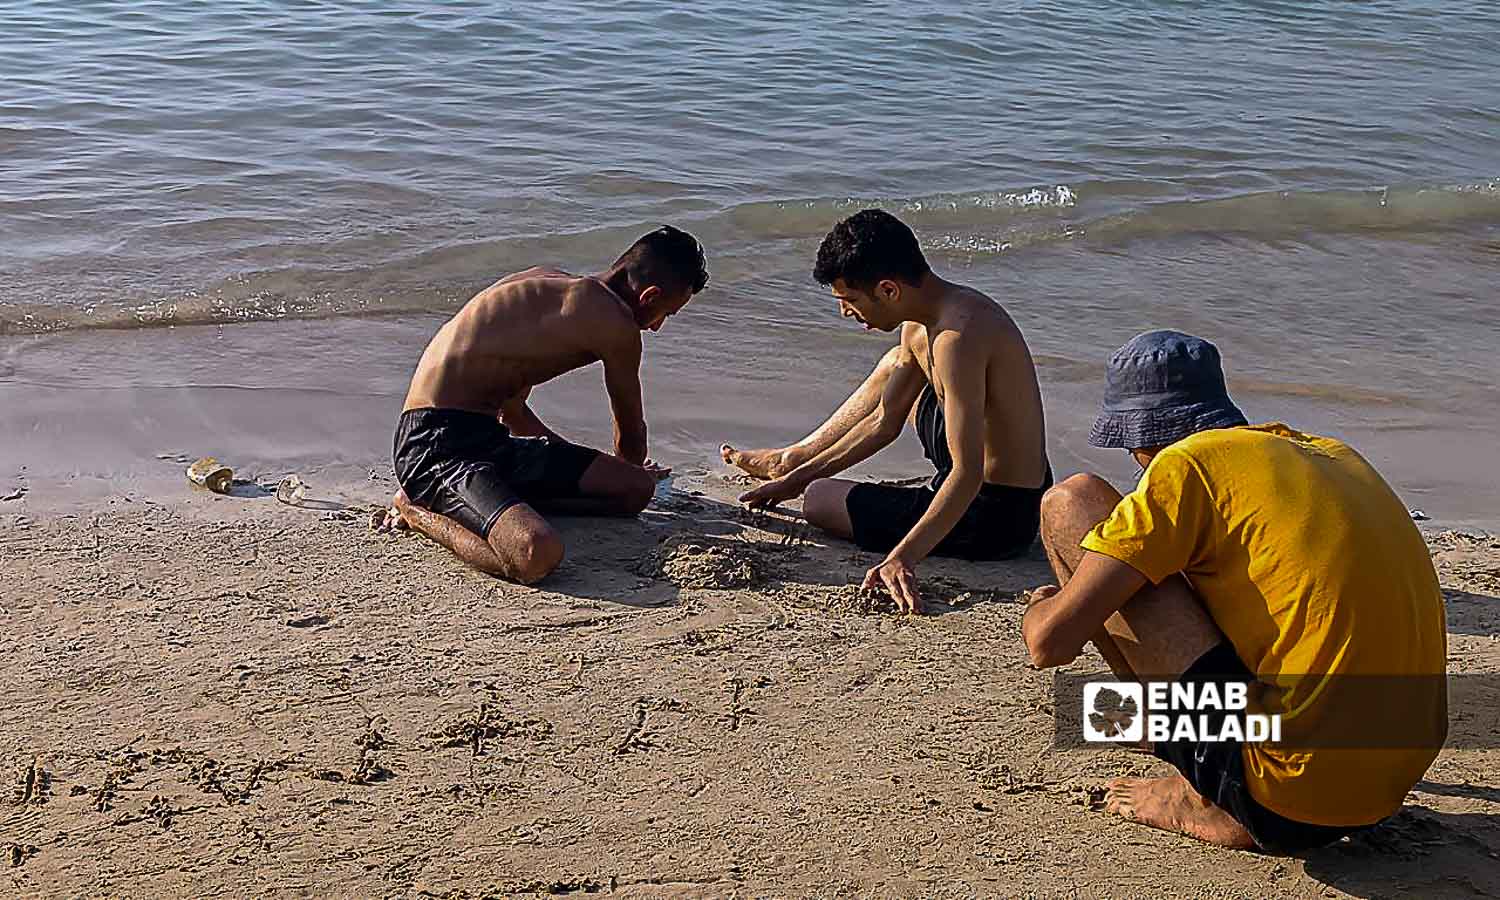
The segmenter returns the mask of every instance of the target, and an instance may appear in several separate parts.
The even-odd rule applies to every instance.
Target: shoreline
[[[200,456],[216,456],[245,477],[274,480],[294,472],[310,483],[347,489],[390,471],[390,441],[411,368],[439,320],[418,318],[346,321],[296,321],[7,339],[0,344],[0,498],[26,485],[36,512],[80,510],[114,495],[176,496],[184,466]],[[883,353],[890,338],[831,330],[823,354],[802,346],[778,358],[774,376],[758,354],[730,355],[705,378],[705,356],[728,352],[711,317],[685,327],[679,339],[652,337],[642,371],[653,456],[680,470],[706,474],[725,470],[715,450],[722,440],[743,448],[784,445],[823,421]],[[1237,377],[1231,360],[1230,390],[1253,422],[1281,421],[1301,430],[1342,438],[1367,457],[1396,489],[1408,507],[1424,511],[1434,526],[1500,531],[1500,483],[1482,447],[1500,445],[1500,421],[1484,418],[1485,405],[1470,395],[1441,398],[1338,385],[1253,369]],[[1102,390],[1103,359],[1081,361],[1082,345],[1064,355],[1040,338],[1034,347],[1047,415],[1049,454],[1057,478],[1087,469],[1125,485],[1137,471],[1124,454],[1090,448],[1085,439]],[[608,410],[597,367],[586,367],[538,388],[532,402],[544,419],[569,438],[598,448],[610,442]],[[900,478],[931,472],[908,428],[899,440],[853,472],[855,477]],[[1250,363],[1257,348],[1247,347],[1236,354]]]
[[[627,896],[769,894],[1185,896],[1462,896],[1500,890],[1500,763],[1492,750],[1446,749],[1401,813],[1369,836],[1293,860],[1219,850],[1128,823],[1090,807],[1107,777],[1159,770],[1153,759],[1119,750],[1054,751],[1050,674],[1029,668],[1019,636],[1020,592],[1050,580],[1039,552],[1007,564],[925,561],[918,575],[938,614],[913,620],[872,609],[853,589],[875,556],[814,535],[791,516],[748,513],[733,503],[733,475],[678,475],[638,520],[559,519],[570,554],[559,571],[535,588],[508,584],[469,571],[424,538],[372,534],[359,511],[187,492],[110,498],[74,514],[25,513],[0,504],[0,666],[14,693],[0,717],[0,758],[16,771],[16,803],[0,812],[9,887],[21,894],[237,894],[471,897],[595,891]],[[1500,538],[1427,532],[1449,602],[1450,671],[1500,675]],[[380,503],[391,487],[379,478],[335,488],[311,480],[310,498],[341,506]],[[1103,671],[1091,649],[1069,671]]]

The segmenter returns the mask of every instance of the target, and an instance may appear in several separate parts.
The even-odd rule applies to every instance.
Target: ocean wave
[[[743,203],[678,223],[698,234],[729,279],[765,271],[765,257],[783,254],[803,256],[835,220],[868,206],[888,209],[912,224],[930,253],[964,256],[996,255],[1064,241],[1107,246],[1201,234],[1235,235],[1270,240],[1353,232],[1390,236],[1427,233],[1477,222],[1500,222],[1500,177],[1442,186],[1394,186],[1364,189],[1259,192],[1207,199],[1162,200],[1160,184],[1113,182],[1037,186],[1016,190],[940,194],[909,198],[820,198]],[[450,310],[497,274],[543,259],[605,259],[653,222],[629,226],[617,224],[571,233],[519,236],[447,246],[361,267],[355,261],[335,269],[308,271],[278,270],[237,276],[218,286],[183,295],[64,307],[0,301],[0,335],[45,333],[75,329],[120,329],[225,324],[273,320],[404,314]]]
[[[1018,190],[951,193],[905,198],[855,197],[762,201],[739,204],[721,214],[733,227],[747,232],[746,237],[802,237],[821,236],[834,221],[864,208],[879,207],[900,216],[919,230],[929,226],[946,227],[962,223],[983,224],[1025,216],[1029,213],[1065,211],[1077,206],[1078,195],[1074,187],[1067,185],[1049,185]]]
[[[357,297],[328,294],[293,295],[256,291],[248,293],[223,295],[195,293],[177,297],[114,304],[102,303],[82,308],[55,306],[0,307],[0,336],[46,334],[75,330],[122,330],[204,325],[223,325],[295,319],[317,319],[415,314],[432,311],[432,304],[420,302],[367,301]]]
[[[752,238],[818,237],[838,218],[862,208],[879,207],[897,214],[914,226],[930,249],[964,253],[1000,253],[1040,243],[1079,239],[1115,243],[1137,239],[1204,233],[1231,234],[1277,238],[1305,234],[1375,231],[1403,232],[1448,227],[1475,220],[1500,221],[1500,178],[1443,186],[1390,186],[1377,188],[1255,192],[1215,198],[1157,200],[1149,186],[1141,183],[1105,183],[1040,187],[1017,191],[943,194],[914,198],[837,198],[751,203],[733,208],[723,214]]]
[[[1251,193],[1218,199],[1168,201],[1078,224],[1067,237],[1116,241],[1197,233],[1234,234],[1274,238],[1308,234],[1344,233],[1357,231],[1392,232],[1416,231],[1450,227],[1473,221],[1500,221],[1500,179],[1438,187],[1387,187],[1359,190],[1285,191]]]

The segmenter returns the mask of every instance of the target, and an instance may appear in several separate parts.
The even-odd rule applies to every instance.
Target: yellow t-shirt
[[[1310,824],[1349,826],[1373,823],[1395,812],[1437,754],[1447,730],[1446,633],[1442,596],[1425,542],[1396,494],[1364,459],[1342,442],[1272,424],[1201,432],[1162,450],[1152,461],[1137,486],[1080,546],[1129,564],[1154,583],[1183,572],[1243,663],[1257,675],[1258,709],[1283,715],[1282,745],[1245,742],[1243,750],[1248,790],[1259,804],[1287,818]],[[1334,736],[1325,749],[1317,741],[1371,710],[1404,730],[1397,749],[1361,749],[1380,745],[1365,735],[1358,749]],[[1360,676],[1428,676],[1399,678],[1400,690],[1383,694]]]

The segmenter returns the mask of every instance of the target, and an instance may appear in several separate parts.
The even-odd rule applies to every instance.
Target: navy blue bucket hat
[[[1142,449],[1166,446],[1203,430],[1247,425],[1246,417],[1228,396],[1218,349],[1211,342],[1175,331],[1162,330],[1140,334],[1121,347],[1110,359],[1103,403],[1089,435],[1089,443],[1102,448]]]

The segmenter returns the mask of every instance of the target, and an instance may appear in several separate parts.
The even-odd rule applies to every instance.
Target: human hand
[[[658,481],[664,480],[670,476],[672,472],[672,468],[668,466],[664,466],[649,458],[642,463],[642,467]]]
[[[1056,595],[1060,592],[1060,588],[1055,585],[1048,584],[1034,589],[1027,593],[1025,597],[1028,607],[1028,609],[1040,602],[1050,598]]]
[[[797,497],[803,492],[803,485],[785,478],[781,478],[768,481],[740,495],[738,499],[753,508],[766,508]]]
[[[923,610],[923,602],[918,588],[913,568],[901,557],[888,557],[884,562],[868,571],[862,586],[862,590],[873,590],[883,587],[887,590],[901,611],[913,614],[920,614]]]

